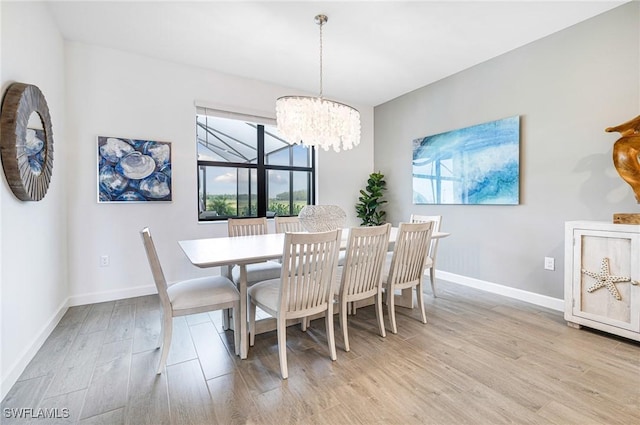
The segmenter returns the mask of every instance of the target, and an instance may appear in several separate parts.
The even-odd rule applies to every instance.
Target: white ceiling
[[[286,95],[310,93],[319,94],[319,29],[313,17],[320,13],[328,15],[329,21],[323,28],[324,95],[329,98],[371,106],[377,105],[616,7],[626,1],[477,1],[356,1],[346,2],[280,1],[215,1],[71,2],[49,1],[49,7],[65,39],[104,46],[272,83],[292,88]]]

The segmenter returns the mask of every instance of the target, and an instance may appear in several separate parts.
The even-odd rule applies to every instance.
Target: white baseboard
[[[8,373],[2,377],[0,384],[0,400],[4,399],[11,388],[17,381],[29,363],[34,357],[66,312],[68,308],[68,298],[59,305],[57,310],[37,334],[32,343],[18,356],[18,360],[8,369]]]
[[[511,298],[516,299],[547,308],[558,311],[564,311],[564,300],[534,293],[515,288],[510,287],[448,272],[436,270],[436,278],[454,283],[497,294]]]
[[[98,292],[73,296],[69,297],[69,307],[110,301],[147,295],[156,294],[157,292],[155,285],[147,285],[130,288]]]

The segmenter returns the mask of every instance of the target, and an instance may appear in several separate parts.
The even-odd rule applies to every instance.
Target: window
[[[226,219],[230,217],[268,217],[297,215],[303,206],[314,203],[315,171],[315,153],[313,149],[298,145],[290,145],[279,136],[274,126],[232,118],[223,118],[206,113],[210,110],[198,108],[196,119],[198,182],[198,203],[199,221]]]

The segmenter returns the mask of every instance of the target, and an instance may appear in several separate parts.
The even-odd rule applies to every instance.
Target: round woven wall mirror
[[[43,94],[37,86],[21,83],[13,83],[8,88],[3,100],[0,118],[0,153],[5,174],[10,187],[17,198],[24,201],[39,201],[45,196],[50,182],[53,166],[53,138],[51,120],[48,107]]]

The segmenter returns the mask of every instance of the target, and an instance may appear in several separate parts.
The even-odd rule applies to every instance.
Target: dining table
[[[207,268],[238,265],[240,272],[240,279],[238,285],[238,289],[240,293],[240,355],[241,359],[246,359],[248,352],[247,294],[247,280],[246,265],[281,258],[283,254],[284,240],[284,233],[270,233],[261,235],[226,237],[220,237],[184,240],[178,241],[179,246],[192,264],[200,268]],[[398,227],[391,227],[389,242],[391,246],[395,242],[398,231]],[[348,237],[348,229],[342,232],[341,245],[342,250],[346,249]],[[450,235],[447,232],[432,232],[432,238],[442,238]]]

